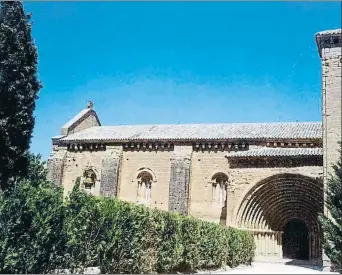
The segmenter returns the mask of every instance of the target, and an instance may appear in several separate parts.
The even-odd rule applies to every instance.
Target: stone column
[[[66,158],[67,152],[66,148],[59,147],[51,153],[49,158],[47,162],[47,180],[52,182],[56,185],[58,186],[62,186],[63,175],[63,171]]]
[[[278,232],[278,245],[279,259],[283,259],[283,232]]]
[[[341,115],[341,76],[342,44],[341,29],[337,30],[325,31],[316,34],[316,38],[319,54],[322,60],[322,100],[323,104],[322,108],[323,136],[323,180],[325,185],[329,176],[332,171],[332,165],[336,163],[340,156],[338,151],[339,147],[338,142],[341,141],[342,134],[341,122],[342,124]],[[322,257],[324,269],[329,271],[330,267],[330,262],[323,250],[323,257]],[[328,209],[324,206],[324,214],[328,216],[330,215]]]
[[[169,186],[169,211],[176,212],[186,215],[189,213],[189,195],[190,173],[191,162],[192,150],[192,146],[175,146],[173,154],[171,158],[171,174]]]
[[[122,152],[122,146],[107,146],[106,149],[108,152],[107,156],[103,157],[102,161],[101,174],[100,195],[105,196],[117,196],[119,187],[118,182],[119,171],[121,162]]]

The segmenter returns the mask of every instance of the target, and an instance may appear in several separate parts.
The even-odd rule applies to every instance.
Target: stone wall
[[[119,175],[119,183],[118,197],[124,201],[133,202],[137,202],[137,191],[138,185],[137,178],[140,172],[146,169],[152,174],[155,179],[152,184],[151,199],[149,206],[158,208],[164,210],[168,210],[168,202],[169,186],[171,166],[171,160],[172,152],[167,150],[164,151],[160,150],[156,151],[130,150],[124,150],[123,152],[121,165]]]
[[[164,210],[176,210],[185,213],[189,210],[189,214],[198,218],[218,223],[222,217],[222,206],[212,202],[212,178],[216,173],[225,173],[229,179],[227,194],[227,225],[235,225],[234,214],[246,191],[258,182],[275,174],[289,173],[305,175],[314,178],[322,176],[322,166],[313,166],[266,168],[229,168],[229,162],[225,156],[226,152],[222,151],[211,152],[207,151],[192,151],[192,146],[175,146],[174,151],[132,151],[122,150],[122,146],[108,146],[102,151],[69,151],[65,148],[55,155],[54,161],[50,161],[48,165],[57,165],[63,161],[64,169],[59,172],[62,177],[61,181],[66,193],[71,191],[77,177],[81,176],[86,168],[91,168],[95,170],[98,182],[92,190],[93,195],[117,196],[123,200],[131,202],[137,202],[137,177],[140,171],[146,170],[153,175],[154,181],[152,185],[152,199],[149,205]],[[64,153],[64,159],[60,158]],[[183,203],[186,199],[189,202]]]
[[[88,151],[66,151],[65,165],[63,171],[63,181],[64,194],[66,195],[71,192],[74,186],[77,177],[82,177],[85,170],[88,168],[92,169],[96,175],[96,179],[95,186],[93,186],[91,190],[91,194],[100,195],[101,170],[103,158],[108,156],[108,152],[104,150],[92,151],[86,150]]]
[[[213,202],[212,195],[212,186],[211,181],[215,174],[220,173],[225,173],[229,178],[229,165],[225,156],[228,151],[209,151],[207,150],[203,151],[199,150],[193,152],[192,157],[190,191],[190,214],[198,218],[217,223],[220,222],[222,211],[222,207],[220,204]]]
[[[65,164],[66,156],[66,150],[55,150],[57,151],[53,151],[47,162],[47,179],[52,182],[56,184],[58,186],[62,186],[63,176],[63,172]]]
[[[341,48],[322,48],[322,86],[323,104],[322,108],[323,118],[323,136],[324,158],[324,177],[325,179],[332,170],[331,166],[336,163],[339,157],[338,148],[339,150],[338,142],[341,141],[342,131],[341,125],[342,121],[341,119],[342,115],[341,110],[342,106],[341,97],[342,97],[341,90],[341,73],[342,69],[341,64],[341,60],[342,56],[341,52]]]
[[[88,128],[95,126],[99,126],[98,120],[95,113],[90,113],[89,116],[88,116],[75,125],[68,133],[69,134],[75,133]]]
[[[118,183],[120,167],[122,156],[122,146],[107,146],[107,154],[102,160],[101,172],[100,195],[105,196],[117,196],[118,188]]]
[[[100,122],[95,111],[91,109],[84,109],[61,128],[61,135],[66,136],[80,131],[94,126],[100,126]]]
[[[192,153],[192,145],[187,145],[183,146],[175,146],[174,151],[172,155],[171,162],[171,170],[169,184],[169,197],[168,210],[174,212],[178,212],[185,215],[189,214],[189,193],[190,177],[190,173]]]
[[[324,183],[326,183],[329,175],[332,171],[332,165],[336,163],[340,156],[338,151],[339,147],[338,142],[340,142],[342,138],[342,130],[341,125],[342,121],[341,90],[342,89],[341,82],[341,78],[342,44],[341,29],[337,30],[329,31],[324,31],[316,35],[316,40],[318,48],[319,54],[322,60],[322,111],[323,133],[323,147],[324,151],[323,155]],[[330,261],[327,256],[323,252],[323,265],[325,271],[330,271]],[[325,208],[324,212],[327,216],[331,216],[327,208]]]

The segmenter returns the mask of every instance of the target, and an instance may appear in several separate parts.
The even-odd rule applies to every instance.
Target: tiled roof
[[[58,135],[51,138],[54,139],[62,139],[60,138],[65,137],[65,135]]]
[[[250,139],[322,139],[322,124],[319,122],[287,122],[285,123],[242,123],[220,124],[183,124],[139,125],[109,126],[98,126],[89,128],[62,138],[61,141],[102,141],[157,140],[193,140]]]
[[[332,30],[327,30],[316,33],[316,36],[327,35],[337,34],[341,34],[341,32],[342,34],[341,29],[336,29]]]
[[[323,148],[262,148],[258,149],[253,149],[246,151],[241,151],[228,153],[226,156],[229,157],[252,157],[271,156],[275,157],[282,156],[319,156],[323,155]]]

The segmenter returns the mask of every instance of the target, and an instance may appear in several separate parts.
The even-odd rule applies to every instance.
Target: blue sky
[[[59,134],[61,126],[86,106],[88,100],[92,100],[102,125],[128,124],[258,122],[283,121],[317,121],[321,119],[321,80],[320,61],[314,39],[315,32],[341,27],[341,3],[335,2],[136,2],[29,2],[24,4],[27,12],[32,12],[34,24],[33,34],[39,53],[39,76],[45,87],[41,90],[35,113],[36,121],[31,149],[35,153],[40,153],[46,160],[51,150],[51,137]]]

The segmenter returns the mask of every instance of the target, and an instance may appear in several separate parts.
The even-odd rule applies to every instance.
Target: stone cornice
[[[315,37],[320,57],[322,57],[322,49],[327,48],[335,48],[342,47],[342,36],[341,29],[335,29],[337,30],[325,31],[317,33]]]

